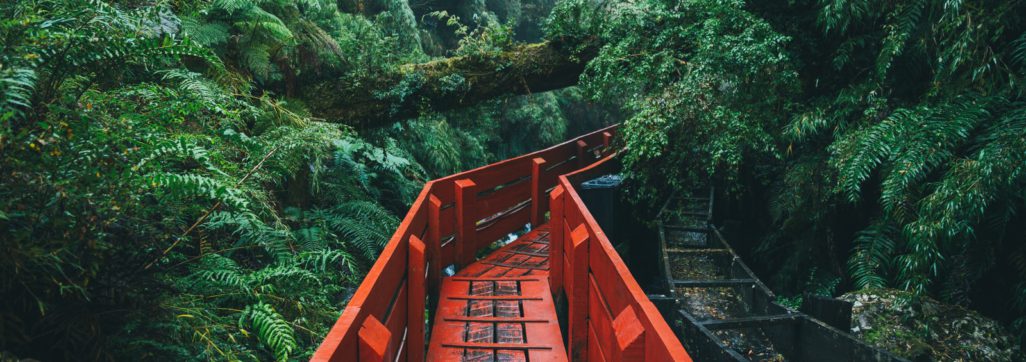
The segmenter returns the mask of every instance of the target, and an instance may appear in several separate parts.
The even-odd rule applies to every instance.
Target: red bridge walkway
[[[680,342],[640,287],[577,194],[576,187],[583,181],[611,172],[616,151],[610,146],[616,127],[609,127],[553,147],[427,183],[414,204],[312,359],[318,361],[691,361]],[[485,254],[509,234],[522,232],[529,224],[533,229],[511,243]],[[451,277],[444,274],[449,267],[456,271]]]
[[[443,280],[439,304],[434,322],[428,356],[428,361],[565,361],[567,358],[548,281],[549,232],[547,225],[533,231],[462,270],[454,276]]]

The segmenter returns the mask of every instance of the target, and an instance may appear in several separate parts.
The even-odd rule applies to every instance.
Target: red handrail
[[[617,126],[611,126],[546,149],[432,181],[427,183],[341,315],[313,356],[312,361],[424,360],[425,301],[428,295],[437,295],[442,269],[451,264],[459,268],[473,261],[476,252],[528,223],[539,225],[550,202],[546,193],[556,185],[558,176],[586,166],[610,151],[609,144]]]
[[[575,172],[559,176],[559,185],[551,192],[550,249],[550,285],[555,296],[565,292],[568,305],[568,348],[573,361],[691,361],[690,357],[660,313],[638,284],[576,191],[575,185],[598,176],[616,172],[614,154]]]

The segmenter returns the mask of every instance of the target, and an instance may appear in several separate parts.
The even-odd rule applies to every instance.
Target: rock
[[[913,299],[911,293],[890,289],[870,289],[848,293],[839,298],[853,303],[852,316],[852,334],[870,344],[910,360],[961,361],[1016,361],[1024,359],[1018,340],[996,321],[987,318],[974,311],[959,306],[944,304],[928,297]]]

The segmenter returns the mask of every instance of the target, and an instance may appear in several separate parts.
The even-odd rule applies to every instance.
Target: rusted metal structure
[[[735,252],[712,222],[714,193],[711,189],[707,194],[685,195],[669,199],[657,215],[657,220],[665,288],[672,296],[669,305],[662,303],[665,315],[677,328],[688,351],[696,360],[711,361],[787,360],[792,361],[904,361],[894,355],[867,345],[846,333],[805,313],[793,310],[776,303],[774,294],[755,275]],[[818,302],[818,309],[837,309],[828,305],[832,300]],[[851,319],[831,321],[847,324]],[[850,318],[850,306],[846,318]]]
[[[639,286],[579,196],[577,188],[581,181],[609,171],[615,150],[609,146],[616,130],[615,125],[540,151],[428,182],[343,312],[313,357],[313,361],[564,361],[691,361],[678,338]],[[498,240],[529,225],[532,229],[515,241],[479,258]],[[449,267],[456,273],[446,276]]]

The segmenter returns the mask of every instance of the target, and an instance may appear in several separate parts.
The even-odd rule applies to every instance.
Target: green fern
[[[202,165],[205,171],[208,171],[222,177],[228,177],[228,175],[215,165],[207,149],[198,145],[195,139],[189,139],[183,137],[160,144],[155,147],[150,151],[150,155],[139,161],[133,168],[136,170],[142,169],[146,164],[158,159],[162,162],[167,162],[170,157],[195,161]]]
[[[297,262],[304,267],[315,272],[325,273],[331,271],[344,270],[349,277],[354,279],[358,275],[358,271],[355,257],[346,251],[341,249],[333,249],[331,250],[323,250],[300,253],[297,257]]]
[[[855,247],[848,261],[849,272],[857,288],[881,288],[889,285],[885,276],[891,267],[890,263],[898,245],[893,239],[897,232],[895,227],[885,222],[877,221],[871,226],[860,232],[855,241]]]
[[[280,262],[290,259],[293,255],[292,242],[292,236],[287,230],[270,226],[265,223],[256,214],[245,212],[227,212],[219,211],[211,214],[203,228],[211,230],[225,230],[238,237],[234,245],[238,247],[245,246],[259,246],[274,260]]]
[[[341,237],[344,242],[354,247],[368,260],[374,260],[382,248],[388,241],[399,222],[397,218],[376,204],[363,201],[357,201],[341,204],[331,210],[332,217],[326,221],[329,227]]]
[[[211,10],[224,11],[230,14],[232,14],[240,10],[247,10],[257,5],[253,1],[247,0],[216,0],[211,3]]]
[[[240,290],[245,291],[249,289],[250,285],[247,279],[242,273],[241,269],[232,259],[224,257],[218,254],[207,254],[202,259],[193,277],[217,287],[221,290],[229,291]]]
[[[34,70],[30,68],[14,68],[0,64],[0,117],[9,118],[24,116],[25,111],[31,107],[31,99],[34,93],[37,75]]]
[[[248,275],[249,285],[255,286],[263,292],[268,293],[274,292],[273,285],[280,285],[303,290],[309,290],[321,287],[320,279],[310,271],[296,267],[294,263],[274,265],[260,269]]]
[[[239,320],[239,326],[250,326],[264,345],[270,351],[277,361],[287,361],[298,346],[294,332],[289,322],[284,319],[271,305],[261,302],[247,306]]]
[[[225,44],[228,40],[230,35],[228,24],[217,22],[205,22],[196,18],[187,17],[182,19],[183,34],[199,44],[208,47]]]
[[[248,210],[250,202],[244,195],[243,191],[220,180],[201,175],[193,174],[155,173],[147,177],[148,184],[161,188],[170,194],[181,197],[204,197],[211,200],[219,201],[237,210]]]

